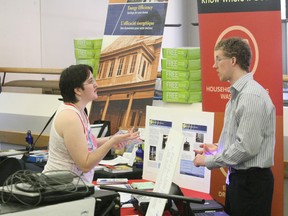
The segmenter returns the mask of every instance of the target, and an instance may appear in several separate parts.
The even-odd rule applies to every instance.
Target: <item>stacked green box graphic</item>
[[[191,81],[187,80],[179,81],[167,81],[163,80],[162,83],[162,90],[165,91],[174,91],[172,92],[179,91],[197,92],[201,91],[202,86],[201,85],[201,80],[199,81]]]
[[[96,77],[98,72],[100,56],[102,44],[102,38],[80,38],[78,39],[74,39],[74,53],[76,60],[76,64],[86,64],[92,67],[93,69],[93,73],[94,77]]]
[[[184,47],[180,48],[163,48],[162,51],[163,58],[168,59],[200,59],[200,48],[198,47]]]
[[[169,92],[163,91],[163,101],[165,102],[182,103],[194,103],[201,102],[202,100],[202,92],[189,92],[185,91],[177,92],[173,92],[167,91]]]
[[[162,79],[166,81],[180,81],[184,80],[199,81],[201,80],[201,70],[195,70],[181,71],[166,69],[162,69]]]
[[[201,69],[201,66],[200,59],[195,59],[191,60],[185,59],[164,59],[164,57],[161,61],[162,68],[165,69],[177,70],[178,71],[197,70]]]
[[[162,51],[163,58],[161,59],[162,73],[162,80],[163,100],[164,102],[183,103],[193,103],[202,101],[202,89],[201,72],[200,51],[200,47],[183,47],[179,48],[163,48]]]

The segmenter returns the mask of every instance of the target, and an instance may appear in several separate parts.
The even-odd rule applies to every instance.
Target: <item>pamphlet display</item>
[[[155,181],[161,164],[163,162],[163,156],[167,143],[169,133],[171,129],[175,130],[183,136],[182,142],[173,143],[173,145],[181,145],[181,151],[177,166],[174,175],[173,182],[184,188],[200,191],[206,193],[210,193],[210,177],[211,173],[207,168],[201,167],[195,167],[193,163],[195,156],[195,154],[193,150],[201,148],[198,146],[203,143],[213,143],[214,117],[214,113],[192,111],[188,109],[170,108],[147,106],[146,127],[145,136],[146,134],[144,149],[144,156],[143,179]],[[165,172],[170,172],[169,167]]]

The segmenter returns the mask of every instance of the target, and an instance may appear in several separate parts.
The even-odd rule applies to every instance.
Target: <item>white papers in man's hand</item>
[[[117,156],[116,158],[109,160],[102,160],[98,163],[101,165],[112,165],[123,164],[127,164],[129,161],[129,159],[122,156]]]

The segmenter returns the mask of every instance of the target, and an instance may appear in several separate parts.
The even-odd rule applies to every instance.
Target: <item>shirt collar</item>
[[[247,73],[247,74],[243,76],[232,85],[230,89],[230,92],[234,90],[239,92],[244,87],[248,81],[253,80],[253,74],[254,73],[251,72]]]

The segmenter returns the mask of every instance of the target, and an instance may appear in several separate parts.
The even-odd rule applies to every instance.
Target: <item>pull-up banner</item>
[[[98,93],[98,100],[93,102],[93,109],[90,115],[90,121],[93,122],[98,119],[111,121],[111,134],[116,133],[120,128],[125,129],[136,127],[141,128],[145,126],[146,105],[152,105],[155,89],[155,85],[158,72],[158,67],[161,55],[162,43],[168,0],[151,0],[147,1],[141,0],[109,0],[107,16],[99,63],[99,67],[97,75],[97,82],[99,86]]]
[[[260,83],[269,93],[276,108],[276,131],[275,162],[273,169],[275,183],[272,208],[272,215],[283,215],[283,191],[284,187],[283,174],[283,116],[282,61],[282,34],[281,23],[280,0],[198,0],[198,11],[201,55],[202,89],[202,103],[203,111],[215,112],[214,129],[214,142],[217,142],[220,135],[223,124],[223,116],[226,104],[230,98],[230,93],[229,91],[230,83],[226,82],[221,82],[218,77],[216,70],[212,68],[214,61],[214,48],[218,41],[224,38],[235,36],[241,37],[247,40],[252,50],[252,60],[250,70],[254,75],[254,79]],[[223,203],[225,196],[225,184],[226,170],[224,168],[212,170],[211,177],[210,193],[213,198]]]
[[[214,60],[213,54],[216,43],[221,39],[233,36],[238,36],[247,39],[252,49],[252,63],[250,70],[254,73],[254,77],[269,93],[277,109],[277,115],[282,115],[283,108],[282,97],[282,57],[281,24],[280,0],[198,0],[199,26],[201,53],[202,79],[202,95],[203,111],[224,112],[226,104],[230,97],[229,88],[231,84],[221,82],[218,77],[216,71],[212,67]]]

